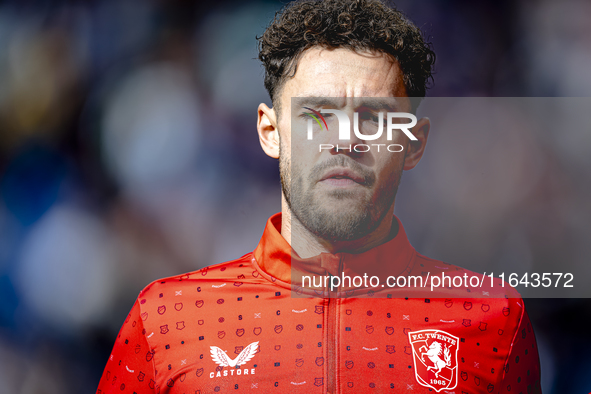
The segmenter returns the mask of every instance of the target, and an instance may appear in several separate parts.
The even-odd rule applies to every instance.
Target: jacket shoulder
[[[138,298],[141,304],[143,300],[162,297],[162,292],[172,286],[176,292],[182,292],[183,288],[190,288],[194,287],[196,281],[199,282],[210,280],[227,281],[240,279],[242,275],[246,278],[245,273],[252,271],[252,263],[253,253],[250,252],[237,259],[204,267],[198,270],[159,279],[153,281],[140,291]]]
[[[424,277],[428,276],[428,280],[430,284],[434,284],[436,289],[442,290],[451,287],[454,292],[456,297],[460,294],[465,292],[465,296],[469,298],[497,298],[506,299],[509,304],[523,304],[520,293],[497,275],[485,272],[481,273],[477,272],[446,262],[430,258],[416,252],[415,260],[411,274],[415,275],[419,274]]]

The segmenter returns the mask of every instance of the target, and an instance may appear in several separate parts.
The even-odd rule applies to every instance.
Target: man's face
[[[345,49],[330,50],[312,47],[304,53],[299,62],[295,76],[286,80],[280,96],[282,110],[277,122],[280,138],[280,170],[283,192],[293,215],[310,231],[319,237],[331,242],[357,240],[367,235],[377,228],[387,213],[391,212],[404,165],[406,152],[409,147],[409,139],[399,130],[394,131],[392,140],[387,141],[385,129],[380,140],[364,141],[354,137],[349,141],[338,141],[338,123],[335,116],[324,115],[330,131],[315,134],[312,142],[306,138],[307,115],[303,112],[311,112],[306,107],[319,111],[323,109],[337,109],[348,113],[353,128],[353,112],[358,112],[360,130],[366,122],[373,122],[377,125],[376,118],[365,105],[368,101],[360,98],[391,97],[394,109],[381,111],[386,112],[410,112],[410,101],[406,96],[402,73],[396,61],[383,54],[358,53]],[[383,146],[378,153],[376,146],[368,152],[360,153],[348,150],[319,149],[319,144],[329,144],[349,147],[355,144],[401,144],[405,149],[401,152],[389,152]],[[332,98],[323,104],[308,98]]]

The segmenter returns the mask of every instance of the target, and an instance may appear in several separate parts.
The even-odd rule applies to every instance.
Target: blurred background
[[[256,39],[283,3],[268,1],[227,1],[208,2],[173,0],[17,0],[0,2],[0,393],[94,393],[118,331],[140,290],[151,281],[239,257],[255,248],[268,217],[281,209],[277,163],[262,153],[255,130],[257,104],[270,101],[263,87],[263,70],[256,58]],[[396,209],[414,246],[425,255],[472,268],[475,261],[523,267],[534,273],[537,260],[567,261],[584,266],[590,263],[591,207],[591,133],[589,128],[557,128],[551,135],[530,129],[516,140],[506,133],[477,133],[432,141],[419,168],[404,175]],[[437,56],[435,82],[429,96],[516,96],[585,97],[591,93],[591,5],[588,1],[508,0],[467,1],[463,0],[407,0],[396,3],[432,40]],[[540,346],[544,393],[590,392],[591,346],[585,335],[591,326],[590,299],[530,299],[526,300]],[[512,147],[508,163],[494,154],[501,141]],[[490,146],[487,154],[472,154],[471,145]],[[463,153],[452,155],[437,146]]]

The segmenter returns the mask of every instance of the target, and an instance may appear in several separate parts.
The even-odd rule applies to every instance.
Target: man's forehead
[[[313,47],[304,52],[297,65],[296,74],[285,83],[292,97],[382,97],[407,96],[403,81],[403,76],[397,61],[390,56],[383,53],[365,52],[358,52],[343,48],[331,49]]]

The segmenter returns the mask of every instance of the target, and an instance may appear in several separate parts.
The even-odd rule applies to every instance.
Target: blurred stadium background
[[[256,58],[256,39],[282,3],[269,1],[95,0],[17,0],[0,2],[0,393],[44,394],[93,393],[116,335],[138,292],[153,280],[239,257],[255,247],[268,217],[281,209],[277,163],[261,152],[255,128],[257,104],[269,101],[262,82],[262,68]],[[553,137],[534,134],[517,149],[526,169],[515,176],[510,166],[498,184],[479,181],[471,188],[475,168],[488,165],[495,155],[460,157],[440,154],[404,176],[396,209],[419,252],[468,267],[471,261],[502,260],[508,266],[526,260],[532,273],[540,259],[589,265],[591,230],[591,133],[589,129],[558,129]],[[432,96],[518,96],[585,97],[591,93],[591,3],[587,1],[511,0],[479,1],[455,0],[406,0],[396,3],[431,39],[438,57]],[[544,393],[589,393],[591,305],[588,299],[526,300],[540,345]],[[505,193],[500,201],[488,188],[519,188],[520,193]],[[467,150],[474,140],[459,137],[449,142]],[[504,226],[505,219],[518,217],[521,226]]]

